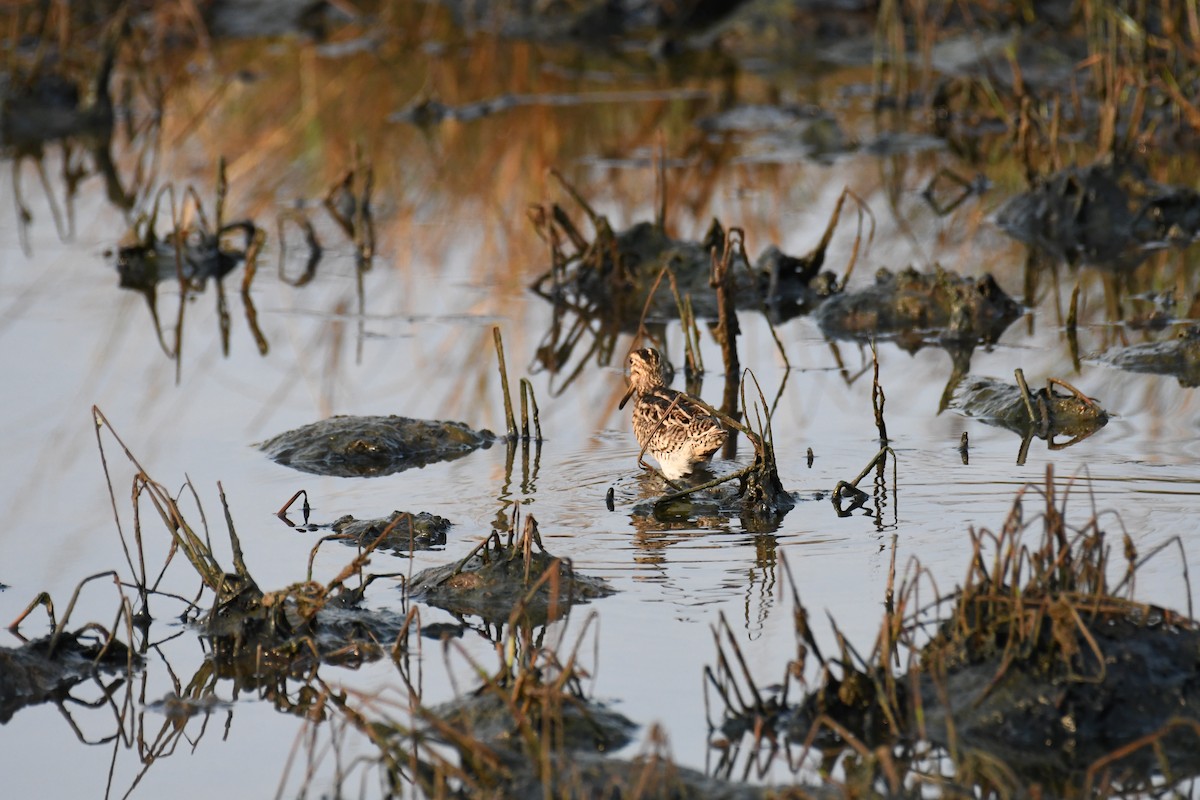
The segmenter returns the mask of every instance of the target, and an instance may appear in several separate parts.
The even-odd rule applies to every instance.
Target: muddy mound
[[[87,679],[106,672],[117,672],[141,664],[141,657],[133,653],[122,643],[114,639],[104,642],[95,641],[90,634],[64,632],[34,640],[16,649],[0,648],[0,724],[7,723],[18,710],[26,706],[67,697],[71,687]]]
[[[1103,362],[1128,371],[1175,376],[1183,387],[1200,386],[1200,326],[1192,326],[1180,332],[1175,338],[1159,342],[1142,343],[1108,353],[1102,358]]]
[[[973,280],[938,267],[932,273],[921,273],[911,267],[896,273],[883,269],[876,273],[876,282],[866,289],[830,297],[815,314],[822,331],[832,338],[864,339],[881,335],[920,340],[929,337],[946,341],[973,341],[994,342],[1019,315],[1020,306],[1003,291],[989,273]]]
[[[283,433],[256,445],[276,462],[310,473],[346,477],[370,477],[387,475],[441,461],[459,458],[480,447],[488,447],[497,438],[489,430],[472,430],[465,423],[450,421],[427,421],[393,416],[336,416]]]
[[[998,213],[996,221],[1000,228],[1015,238],[1066,261],[1127,270],[1139,264],[1154,250],[1189,244],[1200,235],[1200,194],[1190,188],[1167,186],[1149,179],[1142,167],[1121,161],[1110,161],[1086,167],[1072,167],[1046,177],[1024,193],[1012,198]]]
[[[1067,447],[1088,437],[1107,424],[1109,413],[1094,399],[1086,396],[1072,386],[1058,379],[1048,379],[1046,387],[1031,391],[1025,381],[1022,371],[1017,369],[1017,385],[985,377],[967,377],[956,388],[951,405],[963,414],[1017,433],[1023,440],[1022,454],[1034,437],[1046,440],[1051,450]],[[1068,437],[1062,441],[1055,441],[1060,436]],[[1023,454],[1018,463],[1025,462]],[[1061,387],[1067,391],[1060,391],[1055,387]]]
[[[443,609],[460,616],[477,616],[489,622],[504,622],[517,612],[525,620],[537,625],[558,618],[574,604],[609,595],[615,592],[605,580],[577,573],[568,560],[555,557],[542,547],[535,520],[531,515],[519,540],[502,542],[499,534],[493,533],[465,558],[458,562],[427,569],[414,576],[408,586],[412,599]]]
[[[339,539],[347,544],[363,547],[373,545],[375,549],[390,550],[396,552],[409,552],[415,550],[428,550],[445,544],[451,523],[445,518],[426,512],[417,513],[394,511],[390,516],[376,519],[358,520],[350,514],[335,520],[330,527]]]

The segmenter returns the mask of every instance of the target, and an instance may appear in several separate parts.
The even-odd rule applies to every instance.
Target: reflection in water
[[[542,441],[540,437],[531,443],[526,437],[519,442],[512,439],[506,440],[506,452],[503,481],[497,497],[498,506],[493,523],[493,531],[511,533],[510,520],[522,505],[532,504],[536,500],[537,482],[542,452]],[[515,494],[512,489],[515,460],[515,454],[519,450],[521,456],[519,494]]]
[[[257,256],[266,235],[250,219],[225,223],[222,217],[226,198],[225,160],[218,161],[214,221],[210,223],[197,189],[190,185],[178,193],[174,184],[166,184],[156,193],[148,211],[138,217],[116,253],[120,287],[140,292],[146,300],[159,344],[165,354],[176,362],[177,380],[182,363],[185,310],[190,298],[203,291],[210,278],[216,287],[218,325],[223,353],[228,357],[231,322],[222,279],[241,263],[245,264],[240,293],[247,323],[262,355],[268,354],[269,346],[257,323],[257,313],[250,292],[257,267]],[[174,336],[170,344],[166,341],[158,310],[158,283],[174,279],[179,286],[179,301],[173,326]],[[164,197],[167,201],[172,229],[161,238],[156,229]],[[241,249],[227,244],[229,234],[241,233],[243,240]]]
[[[1105,356],[1104,362],[1128,371],[1175,376],[1181,386],[1191,388],[1200,386],[1200,326],[1191,325],[1180,330],[1174,337],[1162,341],[1141,343],[1111,352]]]
[[[161,97],[137,128],[131,114],[127,114],[126,138],[135,155],[128,183],[122,180],[113,158],[115,115],[110,85],[127,18],[124,8],[107,21],[99,33],[68,24],[59,30],[55,45],[49,44],[49,26],[56,23],[48,6],[30,23],[38,28],[43,47],[32,51],[11,48],[0,92],[0,152],[12,159],[13,195],[21,244],[27,256],[32,255],[28,234],[34,219],[20,184],[25,161],[34,165],[60,240],[67,241],[74,235],[74,203],[82,184],[91,176],[101,177],[109,203],[123,211],[129,211],[152,179],[160,131]],[[63,198],[61,209],[45,167],[47,144],[58,143]],[[10,18],[14,32],[23,27],[19,12]],[[95,50],[85,43],[95,36]]]

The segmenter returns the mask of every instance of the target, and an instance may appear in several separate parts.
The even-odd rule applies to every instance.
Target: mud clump
[[[277,37],[292,34],[305,34],[320,42],[337,28],[352,19],[348,7],[326,2],[293,2],[289,0],[240,0],[236,2],[222,2],[207,4],[197,11],[203,15],[207,33],[215,37],[244,38]]]
[[[1183,387],[1200,387],[1200,326],[1191,326],[1181,331],[1175,338],[1159,342],[1149,342],[1135,345],[1105,354],[1102,361],[1127,371],[1175,376]]]
[[[1116,549],[1095,514],[1079,528],[1065,523],[1066,497],[1059,501],[1051,472],[1041,493],[1046,508],[1027,517],[1020,495],[999,533],[972,529],[969,567],[959,589],[926,603],[923,566],[915,564],[894,595],[889,584],[885,616],[875,650],[865,659],[841,643],[840,659],[823,657],[809,629],[807,613],[797,598],[796,631],[802,654],[813,653],[823,669],[819,685],[794,705],[786,702],[789,677],[774,697],[757,689],[728,691],[733,661],[723,654],[714,682],[728,705],[722,732],[737,739],[750,732],[779,731],[795,742],[815,743],[826,750],[876,748],[924,740],[945,755],[944,776],[924,775],[922,787],[931,779],[1007,796],[1100,796],[1164,786],[1200,773],[1200,684],[1194,679],[1200,658],[1200,621],[1132,598],[1135,574],[1142,562],[1129,535],[1124,536],[1125,577],[1111,584],[1109,576],[1122,574],[1108,559]],[[901,788],[897,770],[887,770],[888,790],[894,796]],[[1029,527],[1040,525],[1042,535],[1030,543]],[[868,771],[867,786],[880,779],[880,771]],[[906,675],[896,669],[907,660]]]
[[[1046,440],[1055,449],[1073,444],[1092,434],[1107,424],[1109,417],[1107,412],[1098,402],[1059,380],[1051,379],[1045,387],[1033,392],[1025,385],[1023,376],[1019,376],[1017,385],[985,377],[967,378],[956,390],[952,404],[964,414],[1018,433],[1025,439],[1036,437]],[[1068,442],[1055,444],[1054,439],[1059,436],[1071,437]],[[1067,393],[1056,391],[1055,384],[1067,388]]]
[[[276,462],[313,474],[347,477],[371,477],[388,475],[408,469],[462,457],[481,447],[488,447],[498,438],[488,430],[475,431],[464,423],[451,421],[427,421],[392,415],[388,416],[336,416],[280,434],[256,445]]]
[[[374,544],[375,549],[391,550],[395,552],[406,552],[431,549],[445,545],[447,538],[447,532],[451,525],[450,521],[442,517],[425,512],[414,514],[409,512],[393,511],[390,516],[371,520],[358,520],[349,515],[337,519],[330,526],[339,539],[348,544],[363,547]],[[387,531],[381,540],[378,538]]]
[[[991,640],[968,654],[947,640],[932,643],[924,655],[926,661],[948,660],[944,687],[928,674],[921,677],[928,736],[947,747],[953,734],[959,746],[999,755],[1027,781],[1060,782],[1064,776],[1083,774],[1094,762],[1146,736],[1156,740],[1158,746],[1142,748],[1120,762],[1120,768],[1153,772],[1162,756],[1176,775],[1200,773],[1200,728],[1200,688],[1194,679],[1194,666],[1200,659],[1200,632],[1192,621],[1175,620],[1152,607],[1148,615],[1110,609],[1094,614],[1074,612],[1068,600],[1052,600],[1039,610],[1045,614],[1037,640],[1006,655],[1004,641]]]
[[[18,649],[0,648],[0,724],[7,723],[17,711],[26,706],[68,698],[71,687],[89,678],[105,672],[123,672],[131,666],[138,667],[142,662],[141,657],[131,652],[126,645],[114,639],[105,642],[95,641],[78,633],[63,631],[55,636],[49,636],[28,642]]]
[[[1012,237],[1072,264],[1079,263],[1115,269],[1133,269],[1157,249],[1189,244],[1200,237],[1200,195],[1193,189],[1160,184],[1149,179],[1144,170],[1136,165],[1115,159],[1087,167],[1072,167],[1045,177],[1026,192],[1011,199],[997,215],[997,225]]]
[[[355,665],[380,658],[405,627],[403,617],[392,612],[361,608],[366,586],[352,589],[338,584],[327,586],[313,582],[297,583],[282,590],[264,593],[246,576],[231,573],[217,592],[213,606],[203,622],[203,629],[210,642],[219,674],[253,680],[260,677],[305,675],[316,663]]]
[[[572,751],[604,751],[615,750],[629,743],[636,725],[623,715],[599,704],[585,701],[582,697],[571,698],[579,702],[563,703],[552,717],[554,728],[554,741],[563,748]],[[472,736],[490,746],[506,750],[520,733],[520,727],[504,699],[491,691],[465,696],[432,709],[433,713],[450,724],[470,731]],[[542,719],[531,720],[535,728],[542,729]]]
[[[1020,306],[1003,291],[989,273],[974,280],[939,267],[930,273],[921,273],[911,267],[896,273],[884,269],[877,272],[875,284],[863,290],[831,297],[817,311],[816,318],[825,336],[860,340],[880,335],[894,336],[902,343],[921,344],[930,336],[949,342],[994,342],[1020,314]]]
[[[608,758],[594,752],[555,753],[550,760],[552,778],[544,781],[527,769],[517,775],[507,788],[506,796],[516,798],[537,798],[546,796],[548,783],[551,796],[566,797],[704,798],[708,800],[769,800],[781,798],[840,798],[845,796],[830,790],[808,786],[782,791],[708,776],[698,771],[674,764],[669,759],[659,756],[631,760]]]
[[[667,37],[660,47],[673,49],[682,46],[689,35],[703,33],[719,23],[745,4],[747,0],[713,0],[709,2],[668,3],[610,2],[539,5],[522,3],[503,4],[489,9],[489,22],[506,36],[545,41],[571,40],[585,46],[594,47],[622,42],[627,44],[656,37]],[[476,5],[455,0],[447,4],[468,20],[479,13]]]
[[[569,255],[557,244],[554,250],[554,267],[535,282],[534,291],[554,302],[570,302],[616,323],[623,330],[635,330],[644,313],[649,319],[678,319],[680,301],[685,297],[695,317],[710,319],[718,318],[717,292],[712,283],[713,253],[723,253],[727,233],[715,219],[702,241],[673,239],[658,223],[640,222],[621,232],[614,232],[605,217],[596,215],[591,218],[597,233],[588,243],[557,205],[551,213],[535,217],[535,226],[546,240],[557,242],[571,241],[576,249]],[[727,272],[737,309],[771,309],[783,319],[810,311],[827,296],[839,290],[834,274],[822,271],[824,250],[804,258],[790,257],[771,245],[760,254],[753,267],[742,252],[734,251]],[[662,279],[668,267],[670,280]]]
[[[534,517],[528,517],[521,539],[515,543],[511,534],[506,542],[501,542],[499,534],[493,533],[465,558],[458,562],[424,570],[413,577],[407,588],[413,599],[460,616],[477,616],[489,622],[505,622],[515,613],[535,625],[561,617],[571,605],[612,594],[614,590],[602,579],[576,573],[569,561],[552,556],[542,546]]]
[[[954,595],[936,635],[919,653],[920,685],[928,737],[948,748],[951,741],[1001,759],[1025,780],[1061,787],[1081,780],[1102,759],[1125,750],[1117,771],[1133,770],[1143,775],[1168,767],[1172,778],[1200,773],[1200,687],[1193,676],[1200,657],[1200,624],[1184,615],[1133,600],[1129,592],[1139,560],[1131,540],[1125,536],[1126,577],[1114,587],[1108,583],[1110,544],[1094,518],[1079,530],[1066,527],[1049,481],[1042,538],[1034,550],[1023,543],[1016,510],[1000,535],[973,533],[975,555],[961,590]],[[996,548],[990,559],[981,555],[987,541]]]
[[[0,147],[35,152],[45,142],[74,137],[93,137],[105,140],[111,138],[114,114],[110,90],[110,80],[116,62],[118,47],[125,31],[127,12],[123,8],[109,19],[104,30],[99,33],[96,44],[100,55],[89,63],[81,63],[80,55],[90,49],[78,41],[66,42],[67,48],[60,50],[49,43],[52,37],[48,37],[37,50],[37,57],[22,59],[19,54],[23,48],[12,47],[8,52],[7,72],[0,72]]]

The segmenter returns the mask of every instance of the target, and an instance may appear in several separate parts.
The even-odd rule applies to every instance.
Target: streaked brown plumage
[[[630,398],[634,398],[633,425],[635,435],[640,445],[660,463],[663,474],[672,481],[690,473],[694,464],[709,459],[725,441],[727,433],[716,416],[706,410],[690,395],[667,387],[662,372],[662,360],[659,352],[649,347],[633,351],[629,356],[630,386],[620,405],[622,409]]]

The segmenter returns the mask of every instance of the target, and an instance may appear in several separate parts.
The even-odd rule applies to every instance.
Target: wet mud
[[[1013,237],[1069,263],[1124,270],[1138,266],[1155,251],[1169,247],[1184,247],[1200,237],[1200,195],[1193,188],[1165,185],[1150,179],[1142,166],[1127,160],[1112,160],[1085,167],[1071,167],[1039,179],[1031,189],[1012,198],[997,214],[997,225]]]
[[[1156,342],[1147,342],[1111,351],[1103,356],[1100,361],[1121,369],[1136,372],[1172,376],[1177,378],[1181,386],[1192,388],[1200,385],[1200,327],[1191,326],[1179,332],[1174,338]]]
[[[577,572],[568,560],[557,558],[543,548],[534,519],[529,517],[520,538],[510,536],[503,543],[499,534],[493,533],[462,561],[427,569],[413,576],[406,588],[414,600],[448,611],[459,617],[478,617],[487,622],[503,623],[515,614],[527,624],[542,625],[567,613],[571,606],[610,595],[614,591],[605,580]]]
[[[63,631],[27,643],[18,648],[0,648],[0,724],[8,723],[16,712],[25,707],[46,702],[61,702],[69,700],[72,687],[86,680],[106,675],[123,674],[142,665],[142,658],[116,639],[101,641],[92,633]]]
[[[872,286],[831,298],[818,309],[816,318],[823,332],[833,338],[865,340],[877,336],[891,337],[912,348],[927,340],[966,343],[993,343],[1020,315],[1020,307],[988,274],[972,279],[938,267],[933,272],[923,273],[910,267],[897,273],[880,269]]]
[[[392,415],[388,416],[336,416],[282,433],[256,445],[261,450],[278,463],[309,473],[345,477],[378,477],[462,457],[481,447],[490,447],[497,437],[486,429],[477,431],[460,422],[419,420]]]
[[[1045,440],[1051,449],[1059,449],[1073,445],[1092,435],[1107,424],[1110,414],[1094,399],[1086,396],[1061,380],[1050,379],[1045,387],[1031,391],[1018,370],[1017,383],[1013,384],[986,377],[967,377],[956,388],[952,405],[963,414],[1017,433],[1023,440],[1019,463],[1024,463],[1024,454],[1031,439],[1035,437]]]
[[[329,526],[338,540],[353,546],[364,547],[373,544],[376,549],[388,550],[399,553],[438,548],[445,545],[451,522],[445,518],[426,512],[417,513],[394,511],[389,517],[359,521],[349,514],[336,520]]]

